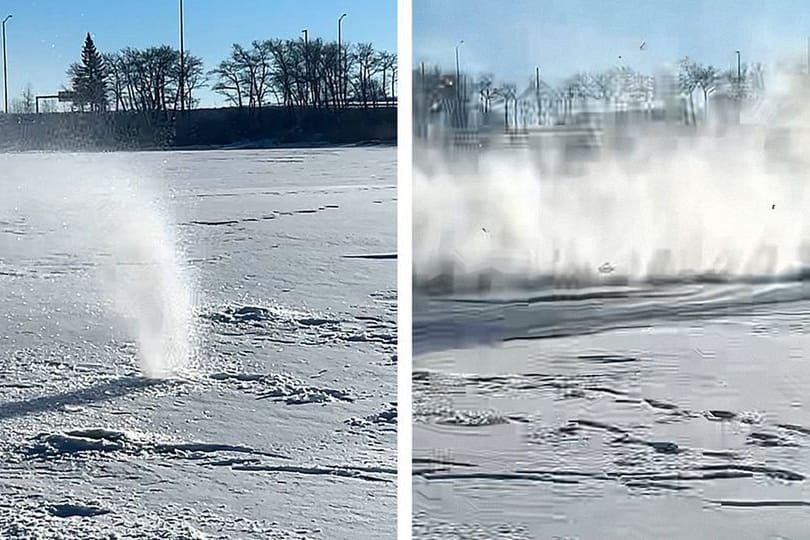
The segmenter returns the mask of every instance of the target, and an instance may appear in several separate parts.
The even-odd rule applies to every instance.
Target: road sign
[[[75,91],[59,91],[57,95],[59,102],[68,102],[75,101],[77,94]]]

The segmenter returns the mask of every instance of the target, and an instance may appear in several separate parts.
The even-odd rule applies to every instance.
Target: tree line
[[[348,107],[368,108],[392,103],[396,98],[397,72],[397,57],[393,53],[376,50],[371,43],[347,43],[327,42],[320,39],[308,40],[274,39],[255,41],[248,46],[234,44],[227,58],[206,72],[202,59],[186,51],[181,59],[180,51],[171,46],[164,45],[140,49],[128,47],[113,53],[100,53],[88,32],[81,53],[81,58],[67,69],[68,82],[63,90],[70,93],[72,111],[174,111],[199,107],[199,91],[206,87],[223,96],[230,106],[241,108],[255,108],[269,106],[283,106],[291,109],[300,108],[338,109]],[[17,112],[34,112],[34,98],[29,86],[21,99],[14,104]],[[51,109],[54,105],[43,102],[43,108]]]
[[[740,64],[739,69],[722,70],[710,65],[704,65],[691,61],[686,58],[679,63],[679,69],[677,79],[677,86],[681,93],[686,99],[685,118],[687,123],[697,123],[694,96],[696,89],[701,91],[705,105],[707,104],[711,93],[718,89],[723,89],[729,97],[739,100],[746,100],[764,93],[764,70],[762,64]],[[704,114],[708,111],[704,107]]]
[[[426,72],[424,67],[413,72],[415,108],[424,114],[442,107],[450,112],[451,121],[457,126],[464,126],[469,109],[476,107],[483,114],[489,114],[493,103],[503,106],[505,126],[518,125],[518,109],[531,107],[538,116],[542,113],[553,114],[559,122],[566,123],[572,114],[575,103],[590,101],[602,103],[606,110],[618,110],[622,105],[650,107],[663,91],[655,77],[641,73],[627,66],[617,66],[602,71],[580,72],[566,78],[553,87],[540,79],[539,73],[530,80],[525,90],[520,91],[514,83],[504,82],[496,85],[492,74],[486,74],[468,82],[463,75],[460,81],[455,81],[455,75],[444,75],[436,66]],[[702,94],[705,114],[710,95],[717,91],[733,99],[744,100],[764,94],[764,72],[761,64],[745,65],[725,70],[686,59],[679,61],[673,74],[673,87],[665,90],[675,92],[682,104],[685,123],[698,123],[694,94],[698,92]]]
[[[215,82],[212,89],[226,97],[229,103],[237,107],[261,107],[271,103],[287,107],[309,107],[333,109],[354,105],[368,107],[392,101],[396,97],[397,59],[396,54],[375,50],[370,43],[347,45],[334,42],[272,39],[252,42],[249,48],[234,43],[229,57],[208,73]]]

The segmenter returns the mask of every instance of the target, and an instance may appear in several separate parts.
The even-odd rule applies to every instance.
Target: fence
[[[343,144],[376,141],[396,141],[396,107],[350,108],[336,111],[317,109],[291,109],[279,107],[267,107],[254,109],[223,108],[217,109],[198,109],[176,113],[172,111],[144,113],[136,112],[19,114],[0,115],[0,150],[102,150],[147,149],[217,146],[256,142],[264,144]]]

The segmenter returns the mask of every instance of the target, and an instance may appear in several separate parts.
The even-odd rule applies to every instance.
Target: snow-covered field
[[[396,529],[396,260],[345,256],[393,253],[396,243],[396,149],[390,148],[107,154],[21,154],[0,156],[0,301],[4,307],[0,335],[0,538],[394,538]]]

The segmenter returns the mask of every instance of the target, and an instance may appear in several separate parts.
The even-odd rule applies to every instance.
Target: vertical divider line
[[[412,339],[412,147],[413,139],[412,112],[412,0],[397,0],[398,16],[398,66],[399,78],[397,120],[397,164],[398,178],[397,201],[397,232],[398,254],[397,258],[398,318],[398,427],[397,531],[399,540],[411,539],[412,535]]]

